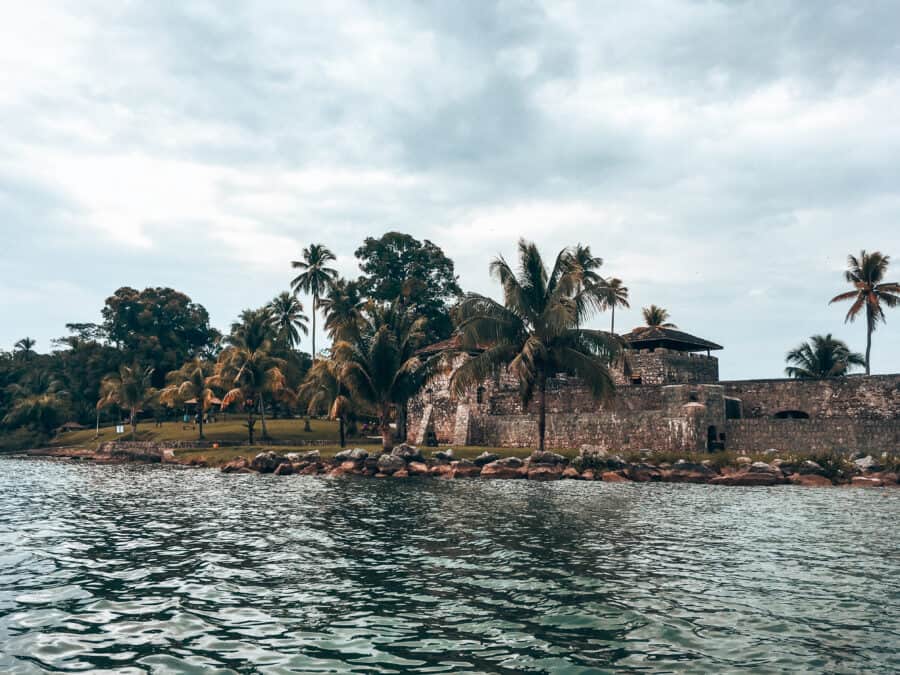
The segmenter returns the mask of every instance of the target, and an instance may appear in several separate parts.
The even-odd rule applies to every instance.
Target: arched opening
[[[803,411],[797,410],[785,410],[774,413],[774,418],[779,419],[808,419],[810,418],[809,414]]]

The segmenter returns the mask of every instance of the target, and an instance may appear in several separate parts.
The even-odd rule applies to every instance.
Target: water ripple
[[[534,483],[522,481],[391,481],[231,475],[173,467],[103,466],[12,459],[0,461],[0,672],[192,673],[455,672],[673,673],[896,672],[900,667],[900,550],[892,529],[900,514],[900,491],[780,488],[726,488],[670,484]]]

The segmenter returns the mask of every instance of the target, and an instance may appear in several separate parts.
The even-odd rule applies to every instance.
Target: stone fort
[[[900,374],[867,376],[857,375],[814,380],[778,379],[719,381],[718,359],[711,354],[722,346],[674,329],[642,326],[625,335],[625,366],[612,371],[618,387],[614,399],[599,404],[576,378],[559,375],[548,382],[546,441],[547,448],[577,448],[585,443],[608,450],[714,451],[723,449],[753,453],[769,449],[811,452],[843,450],[877,453],[900,450]],[[458,352],[459,340],[453,338],[422,350],[426,354],[445,353],[444,368],[409,405],[407,429],[409,443],[517,447],[533,446],[537,437],[538,414],[535,401],[523,408],[515,378],[502,371],[462,397],[452,396],[449,385],[453,370],[472,355]]]

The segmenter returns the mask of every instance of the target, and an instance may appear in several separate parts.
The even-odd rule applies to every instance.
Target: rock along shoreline
[[[590,446],[583,446],[578,456],[572,459],[550,451],[535,451],[528,458],[504,457],[486,452],[474,459],[456,458],[452,449],[434,452],[426,458],[419,448],[403,443],[387,453],[372,453],[360,448],[347,449],[329,458],[323,458],[318,450],[280,454],[273,451],[261,452],[252,458],[238,457],[221,466],[221,472],[228,474],[318,475],[331,477],[354,476],[401,479],[415,477],[446,479],[476,478],[487,479],[514,479],[540,481],[571,480],[614,482],[658,482],[740,486],[796,485],[814,487],[846,486],[861,487],[897,487],[900,482],[897,472],[888,471],[871,455],[849,459],[844,469],[827,468],[811,460],[792,461],[775,458],[768,462],[753,461],[748,457],[738,456],[734,466],[718,467],[712,460],[692,461],[681,459],[671,463],[628,462],[618,456]],[[120,442],[101,444],[96,451],[68,448],[54,448],[29,451],[30,456],[56,457],[118,463],[124,462],[167,463],[199,467],[208,466],[202,457],[184,461],[177,458],[173,449],[150,443]]]

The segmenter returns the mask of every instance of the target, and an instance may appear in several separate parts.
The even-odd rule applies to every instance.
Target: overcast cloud
[[[876,248],[896,257],[892,277],[900,279],[900,4],[889,2],[485,2],[79,2],[10,4],[0,27],[0,233],[0,349],[29,334],[44,351],[70,321],[97,321],[104,299],[120,286],[169,285],[207,306],[215,325],[224,329],[242,308],[260,305],[288,286],[291,260],[312,240],[334,248],[343,274],[357,274],[353,252],[364,237],[395,229],[435,241],[455,260],[463,288],[497,294],[486,267],[496,253],[512,256],[518,236],[535,239],[549,255],[580,240],[606,259],[606,272],[623,278],[631,290],[632,310],[617,314],[617,328],[637,326],[641,305],[663,304],[681,328],[724,345],[720,369],[724,378],[781,376],[785,351],[813,333],[832,332],[864,350],[864,325],[843,326],[844,308],[826,304],[843,286],[841,275],[847,253]],[[900,372],[900,309],[874,335],[873,371]]]

